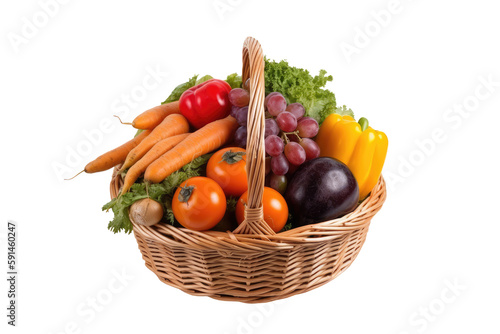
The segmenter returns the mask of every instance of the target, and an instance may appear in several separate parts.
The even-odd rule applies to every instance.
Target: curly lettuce
[[[242,80],[241,76],[236,73],[235,73],[228,75],[226,81],[233,89],[236,88],[241,88],[242,84]]]
[[[265,58],[265,85],[266,95],[272,92],[280,92],[286,98],[288,103],[300,102],[305,108],[306,112],[306,116],[313,117],[320,123],[330,114],[335,113],[354,116],[351,110],[345,107],[341,108],[337,108],[336,99],[334,93],[324,88],[327,83],[333,80],[333,76],[327,74],[326,70],[320,70],[319,74],[313,77],[308,70],[290,66],[287,61],[283,60],[279,62],[273,61]]]

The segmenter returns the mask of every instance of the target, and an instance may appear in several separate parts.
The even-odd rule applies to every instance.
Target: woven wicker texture
[[[292,229],[278,234],[274,233],[263,220],[261,204],[264,185],[264,81],[264,65],[262,48],[256,39],[250,37],[245,40],[243,51],[243,81],[250,77],[250,101],[248,122],[247,160],[249,192],[249,202],[245,214],[246,220],[233,232],[204,231],[200,232],[172,226],[168,224],[158,224],[150,227],[134,224],[133,231],[146,265],[163,282],[192,295],[205,296],[221,300],[251,303],[267,302],[284,298],[311,290],[330,281],[347,269],[357,256],[365,240],[371,219],[380,209],[386,198],[385,182],[382,177],[370,195],[352,212],[338,219]],[[123,181],[115,170],[110,187],[112,199],[118,195]]]

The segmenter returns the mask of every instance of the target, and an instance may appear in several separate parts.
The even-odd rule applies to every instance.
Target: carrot
[[[80,172],[73,177],[67,180],[72,179],[77,176],[83,172],[87,173],[91,173],[100,172],[111,168],[125,161],[126,158],[130,151],[134,148],[148,136],[151,132],[150,130],[146,130],[141,133],[135,137],[131,140],[120,146],[100,156],[86,165],[83,171]]]
[[[185,117],[179,114],[171,114],[164,119],[151,133],[147,138],[129,152],[123,165],[120,172],[130,167],[147,153],[155,144],[164,139],[176,135],[186,133],[189,131],[189,124]]]
[[[231,140],[238,126],[238,122],[231,116],[226,117],[226,118],[212,122],[206,125],[190,135],[176,146],[164,154],[146,168],[144,179],[153,183],[159,183],[171,174],[201,155],[208,153],[222,146]]]
[[[148,166],[162,155],[171,149],[187,137],[190,135],[186,133],[166,138],[160,141],[156,144],[138,161],[128,170],[124,179],[124,183],[122,187],[121,194],[125,194],[142,173],[146,170]]]
[[[132,122],[132,126],[138,129],[152,129],[158,125],[168,116],[172,114],[180,114],[179,105],[179,101],[175,101],[157,106],[150,109],[137,116]]]

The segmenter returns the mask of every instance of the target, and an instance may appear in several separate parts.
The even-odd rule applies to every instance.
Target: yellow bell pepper
[[[384,132],[375,130],[368,126],[368,122],[365,118],[361,118],[358,123],[350,116],[343,116],[336,114],[331,114],[325,119],[320,128],[316,141],[320,148],[320,156],[334,158],[346,164],[352,172],[358,183],[360,195],[359,199],[362,200],[367,196],[378,182],[386,156],[388,145],[388,139]]]

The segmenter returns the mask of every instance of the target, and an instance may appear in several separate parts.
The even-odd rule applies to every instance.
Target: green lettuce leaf
[[[334,111],[332,112],[334,113],[342,115],[348,115],[354,118],[354,114],[352,110],[349,107],[349,109],[344,105],[341,107],[336,107]]]
[[[209,80],[212,79],[213,79],[213,77],[209,75],[206,75],[200,78],[196,81],[196,85],[197,85],[204,82]]]
[[[286,98],[288,103],[300,102],[305,108],[307,116],[315,118],[320,124],[329,114],[334,113],[338,110],[334,93],[324,88],[327,82],[333,81],[333,76],[327,76],[326,70],[320,70],[319,74],[313,77],[307,70],[290,66],[287,61],[283,60],[279,62],[269,60],[265,58],[265,85],[266,95],[272,92],[280,92]],[[353,112],[341,109],[339,110],[348,114]]]
[[[237,73],[233,73],[233,74],[228,75],[226,81],[233,89],[236,88],[241,88],[242,84],[242,78]]]

